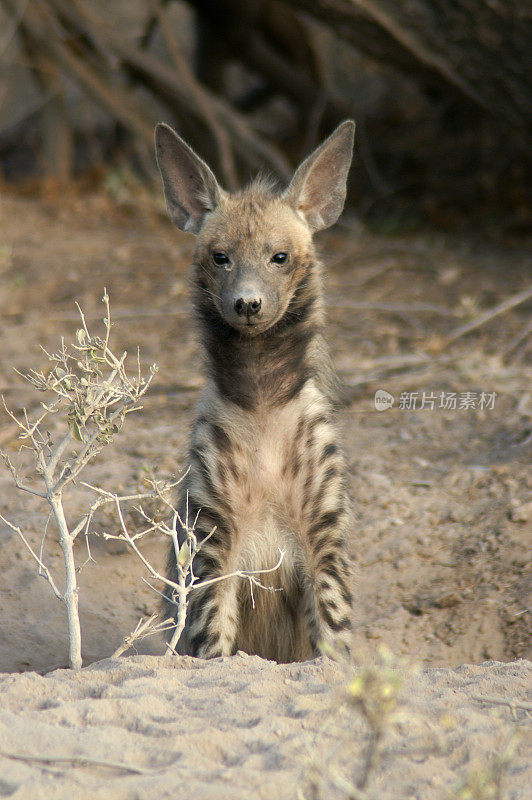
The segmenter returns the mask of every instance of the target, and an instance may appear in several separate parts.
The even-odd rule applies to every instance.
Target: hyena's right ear
[[[206,163],[166,124],[158,123],[155,130],[155,144],[157,163],[162,177],[166,201],[169,215],[174,224],[181,230],[197,234],[201,228],[205,215],[217,206],[224,194],[214,175]]]

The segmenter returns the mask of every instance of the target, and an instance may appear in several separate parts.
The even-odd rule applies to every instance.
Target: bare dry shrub
[[[140,409],[140,400],[148,389],[157,368],[153,365],[148,376],[142,376],[138,357],[135,377],[128,375],[125,365],[127,352],[117,357],[110,348],[111,321],[108,295],[105,291],[102,300],[105,306],[104,337],[90,333],[79,305],[81,326],[76,333],[76,341],[67,345],[63,338],[57,353],[44,352],[50,364],[48,371],[31,370],[21,376],[38,391],[47,394],[46,402],[41,402],[41,413],[32,419],[25,409],[20,420],[3,402],[7,413],[20,429],[19,438],[32,452],[34,465],[31,473],[22,478],[6,452],[1,454],[17,488],[45,500],[55,521],[64,562],[65,573],[62,587],[43,559],[47,522],[44,526],[39,552],[33,548],[21,528],[3,517],[3,521],[16,532],[38,565],[38,574],[47,580],[56,597],[65,605],[67,612],[70,666],[76,670],[82,666],[77,576],[73,545],[79,534],[85,534],[89,557],[88,533],[92,518],[101,501],[97,500],[76,523],[67,521],[64,508],[64,494],[78,478],[83,470],[122,428],[127,414]],[[59,431],[53,438],[48,431],[52,416]],[[37,476],[41,489],[29,484]]]

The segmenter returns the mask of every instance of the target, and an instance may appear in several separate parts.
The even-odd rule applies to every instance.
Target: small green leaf
[[[84,329],[78,329],[76,332],[76,338],[79,344],[82,345],[86,337],[86,333]]]
[[[82,442],[84,441],[82,433],[77,421],[75,419],[71,419],[70,424],[70,430],[74,438],[78,441]]]
[[[185,541],[181,546],[180,550],[178,555],[177,562],[181,567],[184,567],[189,559],[191,554],[190,547],[188,541]]]

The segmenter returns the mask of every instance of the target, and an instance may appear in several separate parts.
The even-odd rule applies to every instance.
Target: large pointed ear
[[[335,223],[342,212],[345,201],[347,177],[352,159],[355,125],[354,121],[348,120],[342,123],[298,168],[284,195],[285,199],[297,210],[303,213],[311,229],[315,231],[329,227]]]
[[[166,201],[169,215],[174,224],[181,230],[198,234],[206,214],[217,206],[224,194],[214,175],[206,163],[166,124],[158,123],[155,130],[155,144],[157,163],[162,177]]]

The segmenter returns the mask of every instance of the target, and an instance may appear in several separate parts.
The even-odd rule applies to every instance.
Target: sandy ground
[[[522,242],[489,242],[431,234],[385,236],[343,227],[320,239],[326,257],[330,344],[341,377],[357,391],[339,416],[355,508],[351,551],[357,576],[353,650],[358,661],[371,660],[379,643],[430,669],[409,683],[407,702],[432,721],[447,707],[455,709],[459,721],[454,757],[428,756],[389,769],[405,792],[395,796],[386,776],[380,796],[441,797],[458,774],[464,776],[476,756],[499,752],[512,715],[503,707],[481,707],[462,691],[521,697],[526,663],[450,668],[490,660],[508,662],[531,657],[532,411],[529,338],[523,336],[530,319],[530,306],[520,305],[441,350],[446,335],[531,284],[530,252]],[[211,775],[216,797],[261,796],[286,796],[303,763],[299,753],[312,747],[340,669],[323,663],[280,667],[251,658],[209,665],[187,661],[173,664],[145,658],[101,663],[75,677],[64,672],[4,678],[0,703],[3,749],[112,758],[160,772],[135,778],[99,769],[0,763],[0,796],[35,798],[46,780],[46,797],[83,797],[85,783],[97,794],[113,784],[112,798],[166,796],[183,780],[191,787],[184,796],[209,797]],[[92,326],[102,318],[101,294],[105,285],[112,299],[115,350],[140,348],[144,367],[157,360],[161,371],[140,415],[130,418],[119,438],[88,468],[86,478],[106,488],[128,491],[140,486],[148,469],[163,477],[184,468],[187,436],[201,380],[201,360],[190,318],[185,280],[192,242],[145,206],[123,207],[103,195],[32,200],[12,197],[0,199],[0,388],[11,408],[38,409],[38,402],[13,371],[46,365],[38,344],[55,350],[62,335],[72,336],[77,326],[74,300],[80,301]],[[67,663],[64,613],[11,529],[0,523],[0,669],[4,671],[49,670]],[[79,576],[84,664],[110,657],[141,616],[156,610],[157,598],[141,580],[143,568],[120,544],[92,538],[92,553],[97,563],[86,565]],[[8,472],[0,471],[0,512],[21,527],[38,548],[47,514],[39,500],[14,490]],[[400,393],[496,392],[494,409],[400,409]],[[4,416],[0,421],[0,443],[25,469],[26,457]],[[60,553],[51,527],[44,548],[47,564],[61,581]],[[379,387],[396,396],[393,409],[378,414],[372,397]],[[146,540],[145,553],[157,567],[164,565],[165,542]],[[66,501],[69,518],[74,519],[86,508],[87,498],[78,490]],[[524,797],[520,765],[507,777],[514,797]],[[153,637],[139,644],[138,653],[159,655],[163,641]],[[194,752],[197,765],[190,776],[182,768]],[[100,531],[116,523],[103,515],[95,521]],[[78,542],[77,563],[85,560],[84,542]]]
[[[144,656],[100,661],[78,673],[60,670],[48,675],[0,676],[0,796],[21,800],[96,798],[148,800],[178,797],[225,800],[298,797],[348,798],[340,784],[360,779],[369,735],[361,715],[344,702],[345,670],[325,658],[303,664],[279,665],[256,657],[238,656],[207,662],[186,657],[172,659]],[[480,666],[462,666],[455,670],[429,669],[414,675],[405,674],[395,721],[387,726],[363,796],[370,798],[414,798],[435,800],[461,797],[527,799],[532,785],[531,739],[524,736],[526,721],[530,722],[531,664],[522,660],[511,664],[490,661]],[[495,795],[497,758],[502,756],[504,764],[500,778],[501,795]],[[485,787],[486,794],[461,795],[464,785]],[[25,760],[9,758],[6,754],[22,756]],[[503,756],[511,748],[509,763]]]

